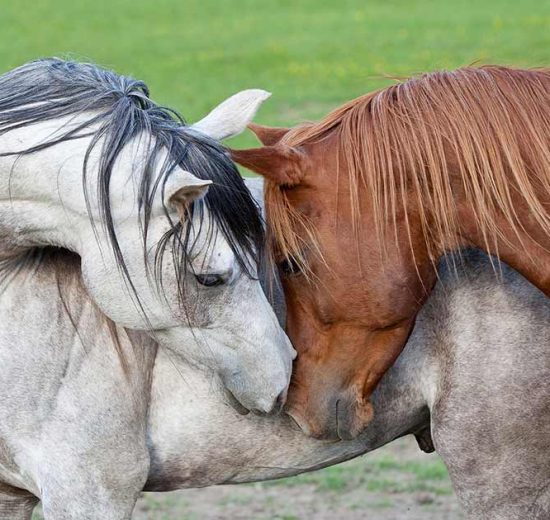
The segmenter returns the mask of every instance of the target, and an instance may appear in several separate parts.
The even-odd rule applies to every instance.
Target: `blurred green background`
[[[0,0],[0,70],[5,71],[31,59],[53,55],[91,60],[145,80],[150,85],[153,99],[177,109],[191,122],[229,95],[244,88],[261,87],[274,93],[257,118],[265,124],[285,125],[319,117],[344,101],[387,83],[384,75],[400,76],[441,68],[452,68],[477,61],[528,66],[550,65],[550,0],[479,0],[475,1],[381,0],[368,1],[350,0],[255,0],[40,0],[28,1]],[[255,143],[251,136],[243,136],[232,144],[239,146]]]

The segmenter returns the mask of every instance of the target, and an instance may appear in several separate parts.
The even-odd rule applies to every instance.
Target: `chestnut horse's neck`
[[[526,216],[522,230],[518,233],[510,228],[504,217],[498,217],[500,236],[493,240],[492,247],[488,247],[487,240],[475,219],[475,214],[471,209],[468,204],[463,202],[459,211],[461,218],[460,236],[468,245],[472,245],[493,254],[525,276],[528,280],[550,297],[550,235],[536,223],[529,213],[527,208],[521,208]],[[517,206],[522,207],[519,201]]]
[[[550,296],[550,70],[517,70],[498,67],[483,67],[428,74],[388,88],[350,103],[333,116],[341,147],[339,152],[348,171],[352,196],[358,198],[351,208],[360,208],[363,188],[382,244],[396,238],[395,226],[400,227],[413,250],[426,250],[433,263],[444,253],[469,245],[474,245],[508,262]],[[330,115],[324,124],[329,127]],[[356,210],[354,218],[361,219]]]

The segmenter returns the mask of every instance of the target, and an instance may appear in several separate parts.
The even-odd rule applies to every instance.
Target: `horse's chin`
[[[292,425],[293,425],[294,429],[302,431],[306,436],[316,438],[307,421],[298,414],[290,410],[285,410],[285,413],[290,417]]]
[[[306,419],[294,410],[285,410],[286,415],[291,419],[290,423],[294,429],[300,431],[307,436],[319,441],[323,441],[327,443],[332,443],[339,442],[342,440],[335,431],[315,429]]]
[[[373,405],[367,400],[361,399],[350,404],[347,408],[341,407],[337,409],[336,414],[337,434],[340,439],[346,441],[351,441],[358,437],[365,429],[372,419],[374,414]]]

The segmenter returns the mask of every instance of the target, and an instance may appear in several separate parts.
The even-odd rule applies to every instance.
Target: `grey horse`
[[[0,307],[0,485],[0,519],[27,520],[40,498],[46,519],[129,519],[140,490],[164,490],[276,478],[323,467],[368,452],[406,434],[416,434],[426,450],[434,446],[448,467],[459,500],[470,520],[550,519],[550,304],[540,292],[504,265],[498,280],[488,259],[478,252],[466,252],[458,275],[441,267],[440,282],[420,316],[405,351],[383,380],[374,397],[375,418],[361,437],[351,442],[328,443],[304,437],[287,417],[240,416],[228,402],[217,374],[200,372],[155,343],[148,335],[118,328],[99,311],[82,284],[79,257],[59,250],[45,251],[21,264],[3,295],[7,302]]]

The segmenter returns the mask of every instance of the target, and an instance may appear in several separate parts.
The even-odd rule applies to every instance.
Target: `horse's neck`
[[[75,250],[76,246],[69,224],[85,206],[82,187],[82,165],[88,139],[64,142],[28,155],[0,157],[0,239],[4,250],[11,248],[26,248],[38,245],[54,244]],[[24,150],[37,145],[48,138],[60,126],[60,122],[47,122],[17,129],[0,136],[0,154]]]
[[[117,415],[130,408],[145,417],[151,373],[156,349],[145,336],[137,334],[130,339],[127,333],[105,318],[90,299],[82,285],[78,256],[61,251],[42,252],[42,259],[30,258],[21,260],[10,276],[7,272],[0,288],[0,358],[2,362],[2,376],[0,380],[0,394],[4,396],[1,432],[16,431],[39,432],[44,420],[53,420],[53,414],[63,414],[63,407],[60,403],[72,402],[78,408],[93,407],[95,402],[109,403],[111,414]],[[24,411],[27,424],[9,423],[22,420],[19,414],[4,414],[5,406]],[[74,420],[86,420],[69,408]],[[90,402],[86,401],[87,390],[91,391]],[[111,394],[113,386],[121,390]]]
[[[413,432],[429,423],[425,394],[430,393],[435,384],[432,375],[438,372],[431,367],[437,360],[429,358],[434,342],[428,340],[421,329],[412,338],[400,361],[384,378],[374,398],[375,418],[361,437],[351,442],[327,443],[304,436],[285,414],[274,417],[241,416],[230,407],[218,382],[204,373],[192,369],[163,350],[159,350],[154,368],[149,415],[148,437],[151,455],[151,467],[147,490],[164,490],[218,484],[226,482],[243,482],[282,477],[327,466],[372,450],[400,436]]]
[[[74,139],[70,139],[32,153],[19,155],[2,155],[27,150],[53,140],[89,118],[91,114],[83,114],[79,116],[66,117],[55,120],[42,122],[16,129],[0,135],[0,244],[3,250],[20,247],[25,248],[52,244],[78,252],[81,245],[81,235],[90,229],[90,216],[95,219],[100,213],[97,200],[97,181],[94,172],[99,160],[103,142],[101,138],[91,151],[87,160],[87,186],[88,198],[86,202],[83,186],[83,175],[84,161],[93,136],[87,135]],[[132,168],[125,168],[123,175],[116,175],[117,186],[110,185],[114,193],[133,191],[124,172],[130,175]],[[127,147],[117,163],[118,169],[128,161],[131,153],[137,153],[135,147]]]
[[[522,200],[516,200],[517,215],[524,215],[521,221],[522,229],[512,230],[505,219],[497,216],[495,220],[498,227],[499,237],[485,236],[479,226],[479,219],[468,203],[459,203],[460,241],[466,245],[474,246],[498,257],[519,272],[548,296],[550,296],[550,237],[530,214],[530,210]],[[546,202],[550,205],[550,199]]]

